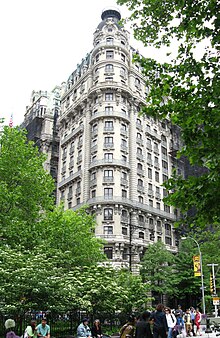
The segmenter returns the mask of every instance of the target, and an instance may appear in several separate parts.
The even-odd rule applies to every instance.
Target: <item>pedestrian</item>
[[[42,323],[37,326],[37,337],[44,338],[50,338],[50,327],[47,323],[47,322],[46,318],[42,318],[41,322]]]
[[[168,338],[172,338],[173,331],[175,326],[176,326],[176,318],[174,314],[172,314],[171,309],[168,307],[166,307],[165,311],[167,323],[168,329]]]
[[[21,338],[15,334],[14,329],[16,325],[15,326],[15,321],[12,319],[7,319],[5,322],[6,334],[6,338]]]
[[[35,320],[31,320],[30,325],[25,329],[24,338],[37,338],[37,327],[36,322]]]
[[[132,316],[129,316],[127,323],[123,325],[123,326],[120,330],[120,338],[133,338],[134,336],[135,327],[136,317],[134,315],[130,315]]]
[[[190,309],[190,313],[192,326],[192,332],[193,336],[195,336],[195,332],[194,328],[195,324],[195,310],[192,306]]]
[[[83,318],[82,322],[77,328],[77,338],[86,337],[91,338],[92,336],[91,331],[88,325],[89,321],[89,319],[87,318]]]
[[[93,324],[91,331],[92,333],[92,337],[95,338],[101,338],[102,336],[101,324],[99,319],[96,319]]]
[[[195,322],[196,328],[196,335],[201,335],[200,331],[201,317],[202,317],[200,312],[199,309],[200,308],[196,308]]]
[[[153,338],[153,336],[150,325],[149,320],[151,313],[147,311],[145,311],[140,317],[138,321],[136,323],[135,334],[135,338]]]
[[[185,313],[184,318],[186,333],[187,337],[188,335],[189,337],[192,330],[191,317],[190,313],[190,309],[187,309]]]
[[[182,316],[183,318],[183,311],[181,305],[178,305],[178,307],[176,311],[178,311],[181,318]]]
[[[179,338],[177,337],[181,338],[185,338],[186,337],[185,324],[183,319],[180,315],[180,312],[177,310],[175,314],[176,318],[176,326],[174,330],[174,335],[172,336]]]
[[[164,305],[162,304],[158,304],[156,308],[156,311],[151,314],[150,319],[151,320],[153,320],[153,336],[154,338],[158,338],[159,336],[162,338],[166,338],[168,333],[168,327],[166,317],[164,311]]]

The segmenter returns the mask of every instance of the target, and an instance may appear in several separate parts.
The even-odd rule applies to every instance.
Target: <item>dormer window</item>
[[[106,43],[109,45],[113,45],[114,39],[111,37],[107,37],[106,39]]]

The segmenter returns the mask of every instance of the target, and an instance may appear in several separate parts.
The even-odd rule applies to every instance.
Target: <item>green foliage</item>
[[[64,211],[60,206],[51,212],[47,213],[42,221],[39,225],[41,237],[46,241],[46,244],[49,249],[48,254],[56,260],[56,265],[66,267],[67,270],[73,266],[86,266],[93,265],[103,260],[105,256],[102,252],[103,244],[101,240],[95,237],[94,233],[95,225],[95,221],[93,216],[87,213],[86,208],[83,208],[77,211],[68,210]]]
[[[11,314],[29,310],[54,310],[60,312],[65,312],[71,310],[84,310],[94,312],[108,312],[113,314],[116,310],[130,312],[134,306],[137,309],[145,304],[147,300],[146,294],[147,286],[143,284],[139,276],[133,276],[127,271],[119,271],[109,267],[99,266],[106,258],[103,253],[103,242],[94,236],[95,221],[93,216],[88,213],[86,207],[76,211],[69,210],[65,211],[60,207],[54,208],[52,194],[54,187],[53,181],[49,174],[42,169],[45,158],[31,142],[27,142],[25,132],[17,129],[5,128],[1,141],[0,156],[0,200],[1,212],[0,219],[1,229],[0,252],[0,313]]]
[[[130,21],[132,22],[136,38],[140,40],[147,46],[153,46],[157,48],[168,46],[178,45],[178,51],[171,61],[164,63],[159,63],[152,59],[147,59],[137,54],[134,60],[140,62],[147,79],[147,85],[149,92],[147,99],[147,104],[143,109],[143,114],[151,115],[157,118],[169,118],[174,125],[180,126],[183,145],[177,156],[186,156],[192,166],[199,166],[204,169],[200,177],[179,177],[175,174],[165,185],[172,193],[165,199],[166,203],[179,208],[185,213],[193,208],[196,212],[195,216],[184,219],[186,223],[203,227],[208,224],[220,224],[220,211],[219,207],[220,199],[220,146],[219,80],[220,76],[219,59],[220,55],[217,51],[219,47],[220,32],[219,17],[219,4],[216,0],[193,1],[133,0],[118,0],[118,4],[126,4],[131,11]],[[200,46],[200,57],[197,56],[197,51]]]
[[[0,236],[4,238],[11,245],[32,245],[33,236],[35,229],[36,222],[40,219],[43,211],[51,209],[54,203],[52,195],[54,188],[54,183],[51,177],[43,168],[43,164],[45,160],[45,156],[39,154],[38,149],[34,147],[32,142],[27,142],[25,131],[22,131],[15,128],[9,128],[5,127],[4,131],[0,140],[0,207],[1,211],[0,218]]]
[[[179,299],[187,298],[191,295],[199,297],[201,293],[200,289],[201,285],[201,277],[194,277],[193,262],[193,255],[198,255],[197,247],[195,248],[194,242],[190,239],[183,241],[180,246],[179,251],[175,257],[175,260],[173,268],[175,272],[172,277],[173,283],[177,286],[176,291],[174,295]]]
[[[165,245],[161,241],[153,244],[148,247],[143,259],[142,264],[141,271],[141,275],[144,281],[149,284],[151,292],[152,290],[160,294],[173,294],[175,291],[175,285],[173,282],[173,271],[174,257],[172,253],[166,249]]]

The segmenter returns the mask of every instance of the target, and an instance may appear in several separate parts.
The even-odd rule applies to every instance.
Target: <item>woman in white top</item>
[[[168,338],[172,338],[172,333],[174,326],[175,328],[176,323],[176,319],[175,315],[171,313],[171,309],[167,307],[165,309],[166,318],[168,327]]]

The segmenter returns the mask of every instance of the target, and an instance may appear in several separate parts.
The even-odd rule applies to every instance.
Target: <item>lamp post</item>
[[[201,282],[202,298],[203,311],[204,315],[206,313],[205,304],[204,286],[203,272],[202,261],[202,255],[199,244],[193,237],[187,236],[188,237],[183,237],[180,239],[185,240],[188,238],[192,239],[196,244],[198,248],[200,260],[201,276]]]

